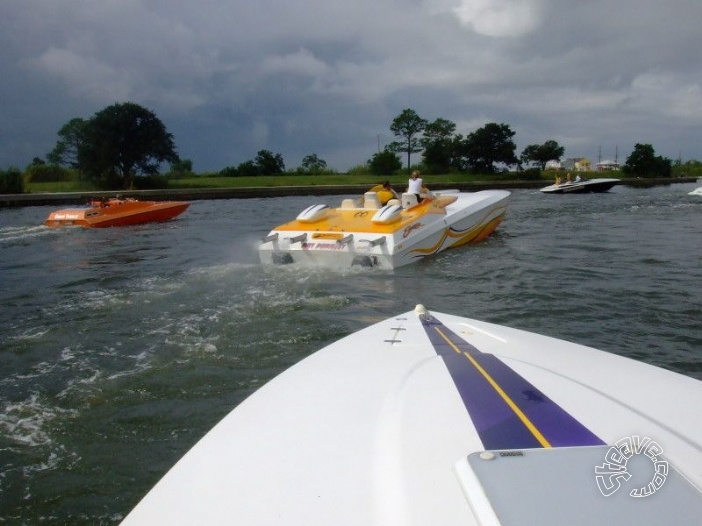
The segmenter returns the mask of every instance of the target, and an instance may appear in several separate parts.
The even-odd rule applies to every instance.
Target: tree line
[[[398,139],[386,146],[384,152],[378,152],[371,161],[383,166],[386,170],[393,165],[393,155],[406,154],[408,171],[411,166],[411,154],[422,152],[422,168],[427,173],[439,174],[455,172],[467,172],[481,174],[492,174],[498,171],[513,168],[520,170],[534,168],[543,171],[550,160],[560,161],[566,150],[554,140],[548,140],[541,144],[527,145],[518,157],[516,153],[517,147],[514,141],[515,132],[507,124],[491,122],[465,136],[456,132],[456,124],[444,118],[429,121],[419,116],[413,109],[406,108],[392,122],[390,129]],[[651,144],[637,144],[622,168],[622,172],[629,175],[648,177],[670,177],[672,172],[672,160],[657,155]],[[399,167],[396,159],[394,166]]]
[[[166,177],[159,172],[163,164],[170,164],[169,177],[193,176],[192,161],[178,157],[173,137],[159,118],[152,111],[130,102],[108,106],[89,119],[73,118],[59,128],[57,144],[46,156],[46,162],[36,157],[28,169],[33,181],[61,180],[67,168],[77,171],[81,178],[105,189],[125,189],[133,187],[137,180],[140,188],[167,186]],[[562,159],[565,149],[553,139],[540,144],[527,145],[518,156],[513,130],[505,123],[489,123],[465,136],[457,132],[456,123],[442,117],[430,121],[419,116],[413,109],[407,108],[394,118],[389,127],[396,139],[372,156],[364,165],[371,174],[388,175],[402,171],[403,165],[400,156],[406,157],[406,169],[412,169],[412,155],[421,153],[421,163],[415,166],[427,174],[461,173],[492,174],[509,169],[542,171],[548,161]],[[337,173],[328,167],[326,162],[315,154],[305,156],[300,167],[288,173],[282,155],[268,150],[260,150],[254,159],[224,168],[216,175],[227,176],[257,176],[287,173],[313,174]],[[672,160],[656,155],[651,144],[637,144],[621,170],[627,175],[649,177],[669,177],[672,172]],[[13,169],[4,172],[0,170],[0,192],[10,193],[21,186],[21,179]]]
[[[165,162],[170,164],[170,175],[174,177],[194,176],[192,160],[181,159],[177,153],[173,138],[164,125],[153,112],[134,103],[112,104],[89,119],[74,118],[65,123],[58,132],[58,141],[53,149],[46,157],[49,167],[39,158],[35,158],[32,169],[40,180],[43,174],[56,177],[56,170],[50,167],[62,167],[77,170],[81,178],[102,188],[125,189],[133,186],[138,176],[139,187],[164,184],[159,179],[159,169]],[[268,150],[260,150],[254,159],[243,162],[237,166],[228,166],[216,174],[222,176],[259,176],[285,173],[285,165],[282,155]],[[329,173],[326,162],[315,154],[305,156],[297,172],[306,174]]]

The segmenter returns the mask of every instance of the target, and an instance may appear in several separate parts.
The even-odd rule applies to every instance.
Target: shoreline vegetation
[[[405,188],[407,181],[406,176],[381,177],[368,174],[360,175],[333,174],[327,175],[294,175],[281,174],[273,176],[239,177],[213,177],[201,176],[169,178],[166,188],[107,191],[94,188],[79,181],[47,182],[27,182],[24,193],[0,195],[0,207],[36,206],[54,204],[83,204],[92,198],[117,196],[156,200],[187,200],[280,197],[296,195],[343,195],[361,193],[387,178],[395,188]],[[429,175],[424,178],[427,187],[431,190],[457,189],[463,191],[475,191],[487,189],[538,189],[553,183],[553,175],[545,171],[540,177],[524,179],[515,178],[516,173],[492,174],[488,176],[459,174]],[[586,174],[586,178],[607,177],[619,178],[622,185],[640,187],[696,182],[698,177],[638,178],[623,178],[619,172],[611,173],[590,172]]]
[[[0,206],[7,206],[52,201],[62,192],[63,199],[80,200],[86,196],[150,196],[155,199],[172,199],[177,195],[185,199],[224,198],[333,193],[356,193],[387,179],[398,191],[406,188],[408,174],[417,168],[430,189],[531,188],[548,185],[559,175],[576,171],[587,178],[608,177],[624,178],[621,184],[630,184],[628,178],[674,178],[702,176],[702,161],[675,161],[656,154],[652,145],[637,143],[623,166],[615,161],[598,162],[594,172],[588,158],[569,158],[560,164],[566,149],[554,140],[526,146],[520,155],[516,155],[515,133],[508,124],[491,122],[465,136],[456,133],[456,123],[441,117],[432,122],[419,116],[412,108],[405,108],[388,126],[397,139],[375,154],[368,160],[340,174],[314,153],[304,157],[300,166],[287,172],[282,154],[260,149],[255,158],[216,172],[194,173],[192,160],[179,158],[172,135],[153,112],[135,103],[113,103],[88,119],[74,117],[58,131],[58,141],[45,160],[37,156],[23,172],[16,167],[0,171],[0,194],[27,194],[31,197],[0,199]],[[411,165],[411,154],[420,152],[422,162]],[[405,153],[407,163],[404,169],[401,158]],[[169,172],[162,171],[169,164]]]

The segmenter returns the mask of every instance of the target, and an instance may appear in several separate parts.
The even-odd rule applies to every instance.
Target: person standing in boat
[[[421,193],[423,185],[423,180],[419,176],[419,171],[416,170],[411,173],[411,176],[408,182],[408,193],[415,194],[417,198],[417,202],[421,203],[422,200]]]

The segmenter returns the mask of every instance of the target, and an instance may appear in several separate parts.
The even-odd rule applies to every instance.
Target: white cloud
[[[671,74],[663,74],[645,73],[635,78],[632,87],[631,106],[639,111],[652,111],[662,116],[671,116],[685,122],[691,121],[698,122],[702,120],[702,89],[699,84],[687,83],[681,83],[679,78]]]
[[[36,72],[59,81],[68,86],[73,95],[79,98],[84,97],[94,102],[103,103],[109,103],[116,100],[125,100],[130,97],[131,91],[127,72],[117,70],[111,66],[89,57],[83,57],[69,50],[51,47],[38,57],[28,61],[28,65]]]
[[[285,73],[295,74],[316,77],[322,76],[329,73],[330,69],[324,62],[318,59],[307,49],[302,48],[293,54],[282,55],[266,56],[263,60],[261,66],[261,71],[266,74]]]
[[[537,28],[539,23],[541,12],[539,0],[460,0],[460,5],[452,9],[462,24],[472,27],[479,34],[495,37],[519,37],[531,32]]]

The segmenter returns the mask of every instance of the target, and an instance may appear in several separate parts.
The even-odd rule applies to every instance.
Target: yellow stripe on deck
[[[434,328],[438,333],[449,345],[456,353],[464,355],[493,388],[506,403],[537,440],[544,448],[552,448],[551,444],[509,396],[490,375],[469,353],[461,351],[441,330],[438,326]]]

